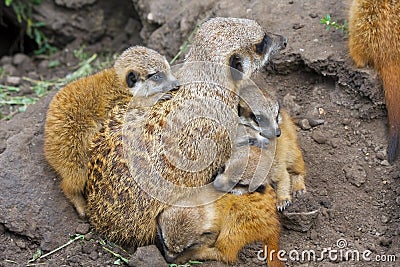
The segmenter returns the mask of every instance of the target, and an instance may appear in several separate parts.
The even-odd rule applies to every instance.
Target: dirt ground
[[[390,166],[386,159],[387,120],[381,85],[372,69],[356,69],[348,56],[346,34],[336,30],[326,31],[318,20],[327,14],[342,22],[347,16],[349,1],[216,1],[188,1],[184,4],[179,1],[159,1],[133,1],[134,19],[140,21],[140,34],[116,38],[97,38],[98,42],[88,43],[79,37],[50,58],[24,57],[22,63],[16,64],[15,57],[3,57],[0,62],[15,72],[1,78],[0,84],[5,84],[8,76],[25,76],[37,79],[52,79],[66,76],[78,62],[70,53],[86,44],[86,53],[119,52],[130,44],[145,44],[156,49],[171,59],[193,29],[196,22],[211,16],[225,16],[253,18],[270,31],[288,37],[288,47],[254,78],[258,85],[277,94],[283,105],[293,117],[301,119],[322,119],[324,124],[313,127],[301,123],[298,134],[308,171],[306,178],[307,193],[298,199],[282,215],[281,255],[288,260],[286,266],[400,266],[400,174],[399,161]],[[81,221],[60,190],[58,177],[47,164],[42,153],[43,137],[43,124],[48,104],[57,89],[52,89],[48,95],[29,107],[26,112],[17,114],[10,120],[0,120],[0,266],[110,266],[119,265],[140,266],[168,266],[154,246],[139,248],[135,254],[99,237],[86,221]],[[232,266],[264,266],[264,262],[257,257],[261,244],[248,245],[240,254],[238,263]],[[22,95],[30,96],[29,84],[21,80]],[[47,68],[45,63],[57,59],[62,63],[57,68]],[[70,242],[72,236],[75,240],[70,244],[47,256],[42,255]],[[198,266],[228,266],[218,262],[205,262]],[[39,249],[43,258],[29,262]],[[306,257],[315,251],[315,259]]]

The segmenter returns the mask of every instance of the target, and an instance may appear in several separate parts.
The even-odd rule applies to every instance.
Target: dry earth
[[[69,1],[75,5],[64,7],[68,1],[54,0],[60,13],[66,8],[83,7],[73,19],[86,22],[77,27],[78,23],[71,23],[70,27],[48,28],[48,32],[59,31],[60,37],[75,39],[62,50],[48,60],[59,59],[62,64],[54,69],[47,69],[43,59],[24,56],[22,61],[12,57],[3,57],[0,64],[13,71],[12,75],[47,79],[66,76],[74,60],[70,52],[87,42],[87,50],[94,53],[106,50],[119,51],[131,44],[143,43],[172,58],[198,22],[210,16],[252,17],[270,31],[284,35],[289,39],[289,47],[264,70],[256,75],[255,80],[261,87],[276,93],[293,116],[299,118],[323,119],[325,123],[312,128],[304,123],[298,133],[308,170],[306,181],[308,192],[294,203],[282,217],[284,226],[281,238],[281,248],[287,251],[287,266],[400,266],[400,256],[400,177],[399,162],[390,167],[385,158],[387,120],[381,85],[372,69],[355,69],[348,55],[346,35],[339,31],[326,31],[318,20],[328,13],[341,23],[346,17],[349,1],[282,1],[278,0],[264,1],[210,1],[134,0],[134,5],[124,0],[124,22],[120,25],[115,22],[105,1]],[[89,224],[79,219],[59,188],[60,181],[44,160],[42,151],[43,139],[43,124],[47,106],[55,90],[47,96],[10,120],[0,122],[0,266],[25,266],[38,249],[46,253],[68,242],[70,236],[80,234],[84,236],[63,249],[35,262],[39,266],[113,266],[118,258],[103,247],[108,248],[130,260],[129,266],[167,266],[154,246],[141,248],[133,255],[104,241],[91,230]],[[236,266],[260,266],[266,264],[257,259],[257,252],[261,247],[256,243],[244,249]],[[302,260],[301,253],[315,251],[318,260]],[[396,262],[378,262],[376,257],[391,256],[395,256]],[[226,266],[216,262],[205,262],[200,266]],[[57,23],[68,22],[68,18],[57,15]],[[347,261],[340,257],[347,252],[354,252]],[[101,20],[94,10],[100,6]],[[359,262],[351,257],[360,252]],[[295,260],[296,250],[300,255],[300,259]],[[107,25],[98,29],[92,25]],[[124,28],[123,34],[118,32],[117,28]],[[7,77],[3,77],[0,83],[5,83]],[[45,5],[55,5],[48,0]],[[373,261],[363,260],[362,255]],[[363,254],[368,249],[372,254]],[[126,11],[131,10],[131,18]],[[331,258],[326,252],[331,250]]]

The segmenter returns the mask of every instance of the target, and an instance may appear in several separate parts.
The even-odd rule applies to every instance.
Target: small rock
[[[316,13],[311,13],[308,15],[312,18],[317,18],[318,16],[318,14]]]
[[[15,66],[18,66],[31,60],[30,59],[27,55],[20,53],[18,53],[14,55],[12,62]]]
[[[388,223],[390,219],[388,216],[384,215],[382,215],[381,220],[382,223]]]
[[[129,266],[133,267],[144,266],[166,266],[168,265],[165,260],[156,246],[152,245],[148,246],[142,247],[139,247],[135,253],[130,259],[128,265]]]
[[[94,261],[98,259],[99,255],[97,251],[93,251],[89,254],[89,258]]]
[[[295,23],[292,27],[295,31],[296,30],[300,29],[304,27],[304,25],[299,23]]]
[[[386,156],[385,152],[381,151],[379,151],[378,153],[377,151],[376,157],[381,160],[385,160]]]
[[[349,118],[345,118],[342,120],[342,124],[345,125],[349,125],[350,123],[350,119]]]
[[[20,77],[14,76],[7,76],[6,79],[6,84],[13,86],[18,86],[21,82],[22,79]]]
[[[98,0],[55,0],[55,3],[58,5],[73,9],[77,9],[82,7],[86,5],[95,3]]]
[[[327,138],[323,135],[321,131],[314,131],[312,134],[312,136],[313,140],[319,144],[325,144],[327,142]]]
[[[324,198],[320,200],[320,204],[326,208],[329,209],[333,206],[332,205],[331,201],[327,198]]]
[[[1,223],[0,224],[0,235],[4,234],[6,229],[5,230],[5,226]]]
[[[311,129],[311,126],[308,120],[306,119],[301,119],[303,120],[299,120],[298,124],[301,129],[303,130],[307,130]]]
[[[379,163],[383,166],[390,166],[390,163],[386,160],[384,160]]]
[[[313,225],[315,220],[318,216],[320,212],[319,208],[316,210],[304,212],[293,212],[283,211],[282,214],[282,225],[288,229],[301,232],[306,232],[311,229]]]
[[[378,243],[379,245],[387,247],[391,245],[392,241],[390,238],[387,238],[383,236],[382,236],[378,238]]]
[[[9,64],[5,64],[1,67],[3,67],[3,70],[6,75],[16,75],[18,71],[17,70],[13,65]]]
[[[312,229],[311,228],[310,235],[310,239],[313,240],[317,240],[318,238],[318,234],[316,230]]]
[[[84,234],[83,235],[88,233],[90,229],[90,225],[87,223],[80,223],[76,229],[76,233],[80,234]]]
[[[11,64],[12,64],[12,57],[10,56],[3,56],[0,60],[0,65]]]
[[[328,144],[329,144],[333,147],[331,148],[336,148],[338,147],[340,143],[340,139],[336,138],[331,138],[333,139],[328,140]]]
[[[400,205],[400,196],[396,198],[396,202],[399,206]],[[0,232],[1,234],[1,230]]]
[[[348,165],[343,168],[343,169],[345,173],[345,176],[350,183],[358,187],[365,183],[367,175],[363,167],[359,165]]]

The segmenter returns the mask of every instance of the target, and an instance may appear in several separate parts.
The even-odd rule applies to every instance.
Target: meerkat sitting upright
[[[47,160],[62,178],[61,186],[64,193],[72,203],[81,217],[85,217],[85,201],[83,193],[88,174],[87,166],[89,158],[88,152],[90,140],[100,129],[110,110],[119,102],[129,102],[133,96],[137,105],[149,105],[154,99],[148,96],[166,98],[161,95],[175,88],[179,83],[171,73],[170,67],[165,58],[153,50],[138,46],[129,48],[119,56],[113,67],[87,77],[79,79],[63,87],[54,97],[51,102],[46,116],[44,152]]]
[[[125,106],[117,106],[105,125],[104,131],[99,132],[93,140],[88,182],[86,188],[88,205],[87,213],[91,223],[97,231],[113,241],[134,246],[146,245],[154,242],[156,235],[156,218],[164,208],[184,197],[196,187],[200,187],[211,182],[218,170],[228,159],[231,153],[231,133],[237,125],[238,85],[242,79],[246,79],[266,63],[271,56],[286,47],[286,39],[282,36],[266,33],[264,29],[253,20],[232,18],[212,18],[201,25],[193,39],[184,63],[176,75],[181,84],[180,88],[170,101],[161,102],[148,109],[129,109]]]
[[[225,166],[224,172],[217,175],[214,181],[214,185],[217,190],[228,192],[232,191],[237,194],[244,192],[243,185],[249,186],[248,191],[252,192],[264,182],[269,184],[276,183],[277,205],[278,210],[284,210],[291,202],[291,195],[300,195],[306,191],[304,179],[306,173],[304,160],[297,139],[296,127],[289,115],[286,111],[279,108],[279,103],[270,96],[265,90],[261,90],[262,96],[259,96],[255,90],[241,90],[239,94],[244,99],[248,99],[252,101],[252,105],[248,105],[245,100],[239,102],[240,121],[246,125],[247,135],[237,137],[237,146],[234,150],[231,157],[227,162]],[[276,137],[276,147],[268,147],[269,140]],[[250,147],[243,146],[247,140]],[[245,149],[249,149],[249,153],[246,153]]]
[[[349,45],[350,55],[358,67],[363,67],[370,63],[379,73],[382,79],[385,95],[385,100],[388,113],[389,127],[388,150],[387,148],[388,160],[391,163],[395,161],[398,155],[400,134],[400,29],[400,1],[396,0],[353,0],[350,10],[349,27]]]
[[[181,201],[172,206],[165,209],[159,216],[157,222],[158,244],[168,262],[182,264],[192,260],[216,260],[231,263],[236,261],[240,250],[246,245],[258,241],[263,241],[264,254],[269,267],[284,266],[276,257],[279,250],[280,224],[277,213],[275,192],[268,184],[262,192],[247,193],[242,195],[226,194],[218,198],[213,196],[218,193],[210,186],[197,197],[192,196],[187,200],[193,204],[189,207]],[[217,200],[204,205],[206,201],[201,198]]]

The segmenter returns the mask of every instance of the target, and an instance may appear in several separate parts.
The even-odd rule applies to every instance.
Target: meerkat
[[[88,174],[87,166],[89,158],[88,152],[89,142],[100,129],[110,110],[119,102],[129,102],[133,96],[136,105],[150,105],[155,102],[157,98],[167,99],[169,95],[162,95],[176,88],[179,83],[172,74],[168,63],[164,57],[153,50],[144,47],[136,46],[127,49],[118,57],[113,67],[87,77],[79,79],[63,87],[54,97],[51,102],[46,116],[44,152],[47,160],[62,178],[61,186],[64,193],[72,203],[81,217],[85,217],[85,210],[86,202],[83,196],[84,189]]]
[[[165,207],[190,193],[192,188],[210,183],[220,167],[226,162],[231,153],[232,130],[237,126],[238,84],[242,80],[248,78],[269,60],[268,59],[286,46],[286,39],[280,35],[267,34],[262,27],[253,20],[230,18],[213,18],[202,24],[192,40],[191,47],[183,65],[175,74],[182,85],[171,100],[158,103],[152,107],[129,110],[126,106],[120,105],[115,107],[103,130],[93,138],[88,182],[86,188],[88,205],[87,212],[90,221],[97,231],[113,241],[132,246],[139,246],[153,243],[156,236],[156,218]]]
[[[296,127],[290,116],[284,109],[280,109],[279,103],[275,100],[264,90],[260,91],[262,96],[257,95],[254,90],[241,90],[240,93],[244,99],[251,99],[252,103],[251,107],[244,101],[240,101],[239,105],[240,117],[240,121],[246,125],[247,134],[243,136],[238,136],[237,142],[238,146],[234,149],[231,157],[226,164],[223,173],[218,174],[214,181],[214,186],[217,190],[239,194],[248,191],[253,192],[261,185],[276,183],[277,209],[281,211],[285,209],[291,202],[291,195],[295,196],[303,194],[306,190],[304,179],[306,172],[305,165],[301,150],[298,143],[297,136]],[[276,138],[276,147],[268,147],[271,138]],[[242,145],[247,143],[251,145],[250,148]],[[243,185],[248,186],[248,190],[243,189]],[[247,154],[245,149],[249,149]]]
[[[262,192],[247,193],[242,195],[225,194],[217,200],[202,206],[203,202],[202,198],[210,199],[211,194],[217,194],[211,187],[201,193],[198,198],[192,197],[188,200],[194,204],[189,207],[180,205],[182,201],[173,206],[167,208],[158,216],[157,223],[158,244],[167,261],[172,263],[183,264],[191,260],[216,260],[231,263],[237,261],[239,251],[246,245],[258,241],[263,241],[264,255],[267,255],[268,266],[284,266],[276,257],[279,247],[280,225],[276,208],[276,197],[273,189],[268,184]]]
[[[393,163],[396,159],[398,155],[400,132],[400,107],[398,104],[400,98],[400,1],[394,0],[353,0],[350,10],[349,23],[349,48],[350,54],[357,67],[363,67],[368,64],[372,65],[378,72],[382,78],[385,95],[385,100],[388,113],[389,129],[388,146],[387,153],[389,162]]]

